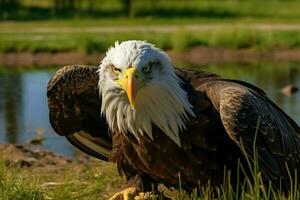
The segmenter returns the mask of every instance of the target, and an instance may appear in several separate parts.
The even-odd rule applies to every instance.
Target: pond
[[[52,151],[72,157],[75,155],[75,148],[64,138],[55,134],[49,122],[48,115],[46,92],[47,83],[55,71],[43,70],[19,72],[7,71],[0,73],[0,143],[6,143],[23,144],[37,135],[37,133],[42,133],[46,138],[42,145],[42,147]],[[254,63],[232,64],[212,64],[204,66],[198,69],[213,72],[226,77],[243,80],[254,84],[264,89],[269,97],[275,102],[300,125],[300,92],[290,96],[284,96],[279,90],[288,84],[294,84],[300,87],[300,63],[276,63],[253,62]],[[187,64],[184,65],[192,68],[194,67]]]

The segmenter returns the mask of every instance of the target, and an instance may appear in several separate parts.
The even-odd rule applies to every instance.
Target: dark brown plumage
[[[109,132],[105,119],[100,116],[101,101],[98,94],[98,82],[97,67],[87,66],[68,66],[59,70],[49,82],[47,93],[51,124],[56,132],[67,137],[71,143],[88,154],[104,160],[109,160],[117,163],[119,171],[129,179],[137,175],[157,183],[161,182],[167,185],[178,186],[178,174],[180,174],[183,187],[187,189],[197,188],[199,181],[206,184],[209,180],[213,184],[219,184],[223,182],[224,166],[233,172],[233,178],[239,158],[243,165],[247,165],[245,161],[245,153],[249,158],[253,158],[253,144],[255,143],[258,154],[259,165],[265,181],[269,180],[276,186],[288,190],[290,182],[287,167],[288,167],[293,177],[295,170],[300,171],[300,128],[292,119],[270,100],[266,96],[262,90],[248,83],[242,81],[225,79],[214,74],[200,71],[177,69],[177,75],[181,78],[183,89],[188,92],[189,100],[194,107],[195,117],[188,122],[187,129],[180,135],[183,147],[179,147],[156,127],[153,124],[153,141],[144,136],[139,143],[130,133],[126,136],[117,132]],[[243,145],[245,152],[240,151]],[[297,182],[300,183],[300,175]]]

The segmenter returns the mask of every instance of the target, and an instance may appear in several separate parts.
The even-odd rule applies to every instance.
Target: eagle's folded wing
[[[109,154],[112,148],[112,144],[105,118],[102,118],[100,113],[101,105],[101,101],[99,97],[97,67],[89,66],[71,65],[73,66],[67,66],[57,71],[48,84],[47,91],[48,102],[50,122],[53,128],[58,134],[63,135],[75,146],[86,153],[104,160],[108,160]]]
[[[229,82],[224,82],[220,81],[217,85],[218,98],[213,98],[215,106],[219,109],[221,120],[228,134],[240,147],[245,149],[246,155],[250,156],[249,159],[253,159],[254,155],[254,147],[257,152],[259,165],[260,169],[271,181],[277,185],[282,184],[286,187],[289,187],[289,172],[294,180],[296,176],[294,171],[288,171],[287,166],[291,169],[300,169],[300,129],[297,124],[263,94],[259,91],[255,91],[255,88],[249,88],[248,85],[244,86],[240,84]]]

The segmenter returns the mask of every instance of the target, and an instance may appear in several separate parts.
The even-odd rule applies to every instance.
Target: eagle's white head
[[[188,100],[187,94],[181,87],[181,82],[176,74],[170,59],[164,52],[153,45],[145,42],[132,40],[120,43],[116,42],[114,47],[112,47],[107,51],[106,56],[101,62],[99,70],[99,83],[100,95],[102,98],[102,106],[101,111],[105,116],[111,130],[116,130],[123,134],[130,133],[134,135],[138,140],[145,134],[151,139],[153,139],[152,130],[152,123],[158,127],[171,139],[180,146],[180,141],[179,132],[183,130],[188,119],[189,114],[193,116],[192,106]]]

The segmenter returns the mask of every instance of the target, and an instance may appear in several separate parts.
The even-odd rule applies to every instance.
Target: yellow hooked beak
[[[132,67],[129,67],[123,74],[122,79],[120,79],[117,81],[123,88],[126,92],[132,109],[133,110],[135,109],[135,105],[136,87],[136,75],[135,77],[136,68]]]

